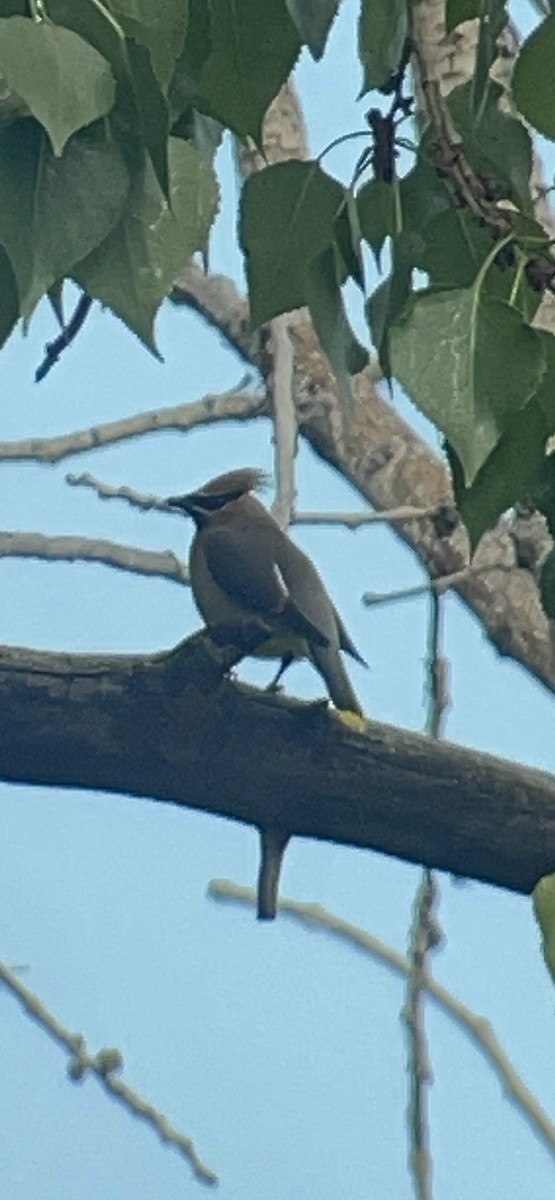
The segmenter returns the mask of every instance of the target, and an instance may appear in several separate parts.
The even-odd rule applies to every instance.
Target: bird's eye
[[[242,491],[232,491],[232,492],[209,494],[201,494],[198,498],[199,507],[206,511],[215,511],[231,501],[238,499],[242,495]]]

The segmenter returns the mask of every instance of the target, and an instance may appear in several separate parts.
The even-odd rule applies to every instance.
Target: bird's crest
[[[209,514],[222,508],[230,502],[236,500],[252,491],[260,489],[268,483],[268,476],[258,468],[241,468],[221,475],[209,481],[197,490],[181,496],[169,497],[166,502],[169,507],[181,509],[193,516],[198,517],[202,514]]]
[[[251,491],[259,490],[269,483],[268,476],[258,468],[251,468],[245,467],[225,473],[208,482],[196,491],[194,495],[203,496],[218,497],[221,501],[234,499]]]

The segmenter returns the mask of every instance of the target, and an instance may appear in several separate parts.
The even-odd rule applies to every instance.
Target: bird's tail
[[[313,662],[326,684],[329,695],[335,707],[341,710],[354,712],[364,718],[363,711],[344,666],[339,650],[336,646],[330,645],[324,647],[311,645],[311,654]]]

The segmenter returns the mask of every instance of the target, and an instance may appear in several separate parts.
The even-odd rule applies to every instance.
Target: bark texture
[[[205,634],[199,634],[170,653],[148,657],[63,655],[4,648],[0,653],[0,696],[4,716],[0,730],[0,776],[7,781],[114,792],[185,806],[271,830],[375,850],[524,893],[529,892],[541,876],[555,869],[555,779],[540,772],[382,724],[343,719],[322,704],[309,704],[269,694],[230,681],[223,673],[240,654],[216,647]]]

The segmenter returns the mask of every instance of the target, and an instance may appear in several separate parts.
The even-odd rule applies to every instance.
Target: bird
[[[268,633],[252,652],[259,657],[277,657],[282,661],[271,687],[276,688],[286,668],[296,658],[308,658],[320,673],[335,707],[363,716],[362,709],[343,664],[341,650],[366,666],[345,628],[312,561],[281,528],[253,492],[263,484],[264,474],[256,468],[243,468],[220,475],[193,492],[167,498],[166,505],[193,518],[196,527],[189,558],[191,584],[195,602],[209,630],[259,621]],[[273,920],[276,915],[280,868],[290,833],[269,824],[260,827],[261,857],[257,893],[257,917],[262,920]]]
[[[271,686],[275,688],[284,671],[294,659],[308,658],[318,671],[336,708],[365,716],[340,656],[343,650],[362,665],[367,665],[352,641],[313,562],[283,530],[271,514],[253,493],[264,483],[264,473],[255,468],[242,468],[217,476],[195,491],[167,498],[166,505],[192,517],[196,527],[189,558],[190,579],[195,602],[209,630],[218,626],[231,626],[258,620],[269,630],[269,637],[260,643],[253,652],[259,658],[281,658],[281,665]]]

